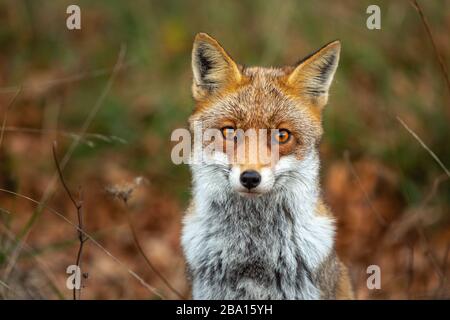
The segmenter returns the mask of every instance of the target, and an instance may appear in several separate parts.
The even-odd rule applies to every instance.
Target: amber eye
[[[291,133],[288,130],[284,129],[278,129],[274,134],[274,138],[275,142],[280,143],[278,144],[283,144],[289,141],[291,137]]]
[[[223,127],[221,130],[223,137],[227,140],[232,140],[234,139],[236,135],[236,129],[230,126],[226,126],[228,127]]]

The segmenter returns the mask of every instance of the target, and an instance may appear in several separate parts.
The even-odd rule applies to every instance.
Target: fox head
[[[253,197],[289,188],[292,182],[310,183],[317,178],[319,165],[317,146],[323,131],[321,121],[322,111],[328,100],[328,91],[338,64],[340,49],[340,41],[331,42],[305,58],[295,65],[278,68],[245,67],[236,63],[215,39],[204,33],[199,33],[195,38],[192,53],[192,63],[193,79],[192,90],[196,105],[193,113],[189,120],[191,131],[200,122],[202,130],[214,129],[219,133],[214,136],[215,143],[219,145],[212,155],[215,161],[203,165],[193,166],[194,183],[203,184],[208,192],[229,190],[245,197]],[[256,154],[264,146],[270,153],[267,161],[262,161]],[[245,133],[254,131],[257,143]],[[244,155],[237,161],[236,154]]]

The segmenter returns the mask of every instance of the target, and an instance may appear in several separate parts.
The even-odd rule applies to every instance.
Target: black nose
[[[240,181],[242,185],[248,189],[251,189],[256,187],[260,184],[261,180],[261,175],[257,172],[253,170],[248,170],[243,172],[240,176]]]

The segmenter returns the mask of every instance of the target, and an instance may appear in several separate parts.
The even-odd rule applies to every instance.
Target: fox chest
[[[194,298],[203,299],[311,299],[318,298],[318,290],[313,282],[311,272],[306,265],[293,227],[286,219],[281,221],[257,219],[250,220],[229,218],[217,223],[204,219],[197,218],[185,221],[182,243],[192,278],[193,292]]]

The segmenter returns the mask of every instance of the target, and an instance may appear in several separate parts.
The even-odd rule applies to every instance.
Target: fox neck
[[[275,234],[280,230],[284,233],[290,230],[295,245],[300,247],[308,267],[315,269],[328,255],[333,246],[334,238],[334,220],[328,217],[317,215],[317,206],[320,200],[319,181],[319,159],[316,151],[312,149],[301,161],[294,158],[284,158],[280,159],[279,171],[287,170],[280,179],[285,179],[283,183],[275,188],[275,190],[256,198],[247,198],[239,195],[230,188],[226,180],[221,179],[220,175],[226,175],[225,171],[214,166],[193,168],[195,214],[210,228],[227,229],[231,232],[236,232],[245,237],[257,241],[267,238],[267,234]],[[296,168],[292,172],[292,167]],[[288,172],[287,167],[291,168]],[[285,237],[285,234],[279,236]]]

